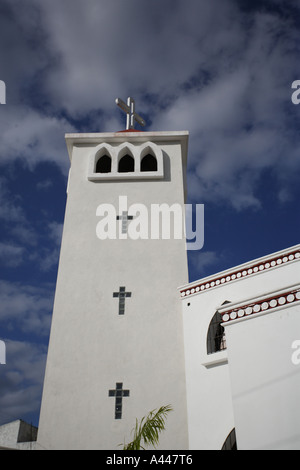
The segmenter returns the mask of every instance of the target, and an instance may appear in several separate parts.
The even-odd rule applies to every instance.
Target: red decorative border
[[[202,282],[191,287],[185,288],[180,290],[181,296],[183,298],[196,293],[202,292],[211,288],[216,287],[235,280],[250,276],[259,272],[267,270],[276,266],[290,262],[296,259],[300,259],[300,248],[277,256],[273,258],[258,262],[254,262],[245,268],[241,268],[237,270],[220,275],[205,282]]]
[[[222,316],[222,321],[225,323],[230,321],[235,320],[255,314],[267,311],[284,305],[288,305],[295,302],[300,301],[300,288],[274,295],[268,298],[264,298],[255,302],[248,303],[244,305],[237,307],[233,308],[229,308],[220,312]]]

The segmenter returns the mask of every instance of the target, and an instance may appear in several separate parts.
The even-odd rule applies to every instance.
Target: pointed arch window
[[[134,159],[131,155],[127,154],[120,159],[118,167],[118,172],[121,173],[134,172],[135,163],[134,165]]]
[[[124,142],[119,145],[111,145],[107,142],[98,145],[91,151],[89,161],[87,179],[91,181],[134,180],[160,180],[164,179],[164,157],[162,149],[153,142],[146,142],[141,145],[134,145],[129,142]]]
[[[235,428],[234,427],[227,437],[223,445],[221,450],[237,450],[237,445]]]
[[[100,157],[96,165],[96,173],[110,173],[111,171],[111,157],[107,155],[104,155]]]
[[[211,321],[208,329],[207,340],[207,354],[212,354],[226,349],[226,345],[225,328],[221,325],[222,321],[221,315],[217,310]],[[229,303],[229,301],[225,301],[222,305]]]
[[[141,171],[144,172],[153,171],[157,171],[157,161],[156,157],[150,154],[146,154],[142,159],[141,164]]]

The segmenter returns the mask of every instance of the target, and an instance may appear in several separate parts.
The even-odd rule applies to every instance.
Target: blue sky
[[[7,344],[7,365],[0,365],[0,423],[19,418],[38,423],[39,410],[66,197],[66,185],[69,163],[64,137],[65,132],[112,132],[124,129],[125,118],[114,103],[116,97],[134,96],[138,111],[147,121],[146,131],[188,130],[190,134],[188,164],[188,202],[205,204],[205,245],[200,252],[189,252],[190,281],[299,243],[300,108],[291,102],[293,80],[300,79],[299,54],[300,9],[296,2],[274,1],[199,0],[0,0],[0,79],[5,81],[7,89],[6,105],[0,105],[0,266],[0,337]]]

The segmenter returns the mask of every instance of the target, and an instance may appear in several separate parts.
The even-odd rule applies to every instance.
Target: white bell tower
[[[167,418],[167,428],[160,438],[159,449],[188,449],[188,441],[183,338],[181,307],[177,287],[188,283],[188,276],[185,238],[174,234],[172,222],[175,214],[167,208],[181,208],[184,215],[186,162],[187,156],[188,132],[140,132],[127,125],[128,130],[116,133],[66,134],[66,141],[71,164],[68,186],[68,194],[53,315],[39,427],[38,445],[47,449],[121,449],[120,444],[131,440],[136,418],[140,419],[153,409],[169,404],[174,408]],[[137,116],[131,106],[131,125]],[[167,227],[165,233],[162,224],[170,222],[169,238]],[[154,223],[152,216],[160,214]]]

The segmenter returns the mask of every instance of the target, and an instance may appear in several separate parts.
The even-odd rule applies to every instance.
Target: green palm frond
[[[141,419],[140,423],[136,419],[136,425],[134,429],[134,436],[133,441],[126,445],[124,445],[123,450],[146,450],[142,445],[142,441],[145,446],[151,445],[155,448],[158,444],[159,440],[159,435],[165,428],[165,421],[169,412],[172,411],[171,405],[166,405],[152,411],[145,417]]]

